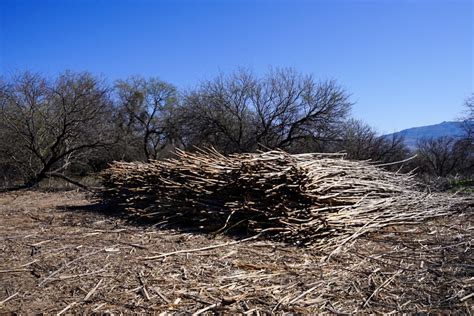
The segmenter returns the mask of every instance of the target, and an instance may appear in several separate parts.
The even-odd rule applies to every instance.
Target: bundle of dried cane
[[[149,218],[164,224],[179,224],[215,232],[225,232],[245,229],[249,233],[265,232],[268,237],[300,245],[311,245],[322,248],[334,248],[366,232],[392,224],[417,222],[430,218],[448,214],[463,204],[462,199],[420,192],[415,189],[416,184],[412,175],[388,172],[368,162],[345,160],[342,154],[303,154],[291,155],[282,151],[271,151],[260,153],[222,155],[212,148],[191,153],[177,150],[176,158],[146,163],[115,162],[102,175],[104,188],[102,192],[103,197],[120,205],[140,217]]]

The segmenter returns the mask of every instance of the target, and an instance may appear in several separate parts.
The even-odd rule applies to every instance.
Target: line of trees
[[[421,139],[417,145],[417,156],[416,165],[423,176],[446,177],[452,175],[460,175],[466,177],[473,185],[474,167],[474,93],[466,100],[464,105],[465,111],[464,115],[460,118],[464,131],[464,137],[445,137]]]
[[[194,90],[183,92],[171,84],[154,78],[131,77],[111,84],[88,73],[66,72],[51,80],[37,74],[27,72],[0,79],[0,173],[6,186],[21,182],[24,187],[32,186],[47,178],[61,178],[77,184],[77,177],[102,170],[113,160],[135,160],[148,161],[169,156],[176,147],[189,150],[199,147],[212,146],[224,153],[247,152],[271,148],[280,148],[290,152],[346,152],[349,159],[372,160],[387,163],[404,159],[410,154],[400,137],[389,138],[378,135],[368,124],[350,118],[351,103],[349,93],[334,81],[320,81],[290,69],[275,69],[260,77],[247,70],[239,70],[229,75],[220,75],[214,79],[205,81]],[[454,173],[472,174],[472,123],[466,123],[466,137],[461,140],[446,139],[436,140],[424,140],[419,146],[417,164],[423,172],[443,176]],[[466,102],[467,113],[466,122],[472,120],[473,97]]]

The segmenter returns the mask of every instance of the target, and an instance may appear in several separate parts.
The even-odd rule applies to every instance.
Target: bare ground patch
[[[50,193],[30,191],[29,192],[0,194],[0,312],[45,312],[49,313],[94,312],[188,312],[192,313],[237,312],[256,314],[260,312],[336,313],[405,312],[474,314],[474,254],[472,250],[474,222],[471,210],[419,224],[394,226],[360,238],[326,260],[327,253],[322,253],[310,248],[298,248],[266,240],[249,240],[240,242],[225,236],[212,237],[208,235],[158,229],[150,225],[133,224],[109,210],[105,214],[98,203],[84,194],[76,191]],[[188,252],[193,249],[210,247],[215,245],[226,245],[214,248]]]

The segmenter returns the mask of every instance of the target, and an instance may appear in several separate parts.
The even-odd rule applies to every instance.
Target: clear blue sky
[[[269,66],[291,67],[320,79],[335,79],[349,91],[355,104],[352,114],[375,127],[381,132],[391,132],[409,127],[436,123],[458,117],[464,100],[473,90],[473,1],[451,1],[425,0],[395,1],[329,0],[325,1],[203,0],[150,1],[130,0],[90,1],[82,0],[44,1],[0,0],[0,70],[3,75],[25,70],[38,71],[51,76],[67,69],[78,71],[86,70],[113,80],[135,74],[159,77],[184,89],[193,88],[201,79],[212,78],[220,71],[229,72],[240,66],[249,67],[257,73],[264,73]]]

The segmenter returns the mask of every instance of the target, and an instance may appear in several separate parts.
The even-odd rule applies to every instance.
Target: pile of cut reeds
[[[292,155],[282,151],[274,151],[224,156],[212,148],[191,153],[177,150],[176,158],[145,163],[137,162],[115,162],[102,174],[103,186],[102,196],[141,218],[148,218],[162,225],[180,225],[216,233],[243,232],[250,234],[263,233],[268,237],[298,245],[307,245],[329,249],[341,246],[362,234],[388,225],[414,223],[430,218],[446,215],[459,208],[464,202],[461,198],[418,191],[412,175],[386,171],[369,162],[345,160],[342,154],[321,154],[317,153]]]

